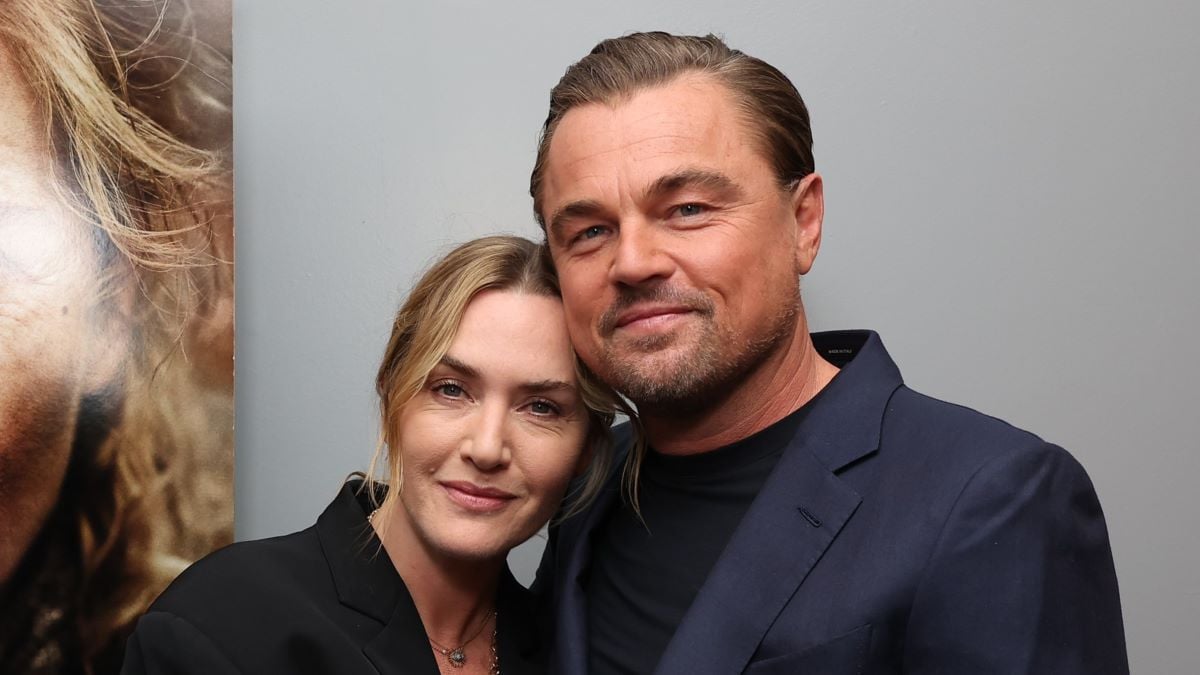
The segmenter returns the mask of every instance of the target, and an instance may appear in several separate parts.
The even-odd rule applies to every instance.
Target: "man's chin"
[[[665,332],[645,333],[627,335],[617,338],[611,343],[609,351],[617,353],[617,358],[626,362],[636,359],[652,358],[668,350],[686,349],[686,347],[679,345],[680,339],[676,332]]]
[[[667,406],[673,408],[680,406],[690,407],[692,401],[701,394],[703,376],[711,369],[703,356],[694,350],[680,349],[663,346],[653,350],[639,350],[605,358],[598,374],[615,389],[635,403],[639,408]]]

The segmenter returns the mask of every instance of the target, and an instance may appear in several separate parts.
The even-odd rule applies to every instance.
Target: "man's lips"
[[[667,320],[694,311],[691,307],[672,305],[670,306],[644,306],[631,308],[619,313],[613,327],[619,329],[633,324],[646,325],[651,325],[661,320]]]
[[[498,488],[479,486],[467,481],[446,481],[440,483],[451,500],[467,510],[479,512],[489,512],[501,509],[517,496]]]

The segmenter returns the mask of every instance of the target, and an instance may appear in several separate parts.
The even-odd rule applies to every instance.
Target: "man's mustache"
[[[607,337],[613,334],[622,314],[639,305],[661,305],[684,308],[709,317],[714,313],[714,305],[710,298],[700,291],[688,290],[665,284],[646,286],[624,286],[619,288],[617,297],[609,308],[604,312],[599,321],[600,335]]]

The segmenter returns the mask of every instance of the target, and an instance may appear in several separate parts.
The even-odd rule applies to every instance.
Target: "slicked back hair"
[[[789,188],[815,170],[812,148],[812,133],[808,111],[798,91],[788,78],[770,64],[731,48],[715,35],[683,36],[660,32],[643,32],[602,41],[585,57],[570,67],[551,92],[549,112],[542,129],[530,185],[536,220],[544,227],[542,192],[550,145],[557,127],[565,115],[574,108],[593,103],[613,105],[643,90],[667,84],[686,74],[706,74],[728,89],[774,171],[780,188]]]

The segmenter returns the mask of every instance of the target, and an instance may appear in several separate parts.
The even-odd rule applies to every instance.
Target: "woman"
[[[618,399],[584,370],[571,350],[555,279],[538,245],[520,238],[496,236],[465,243],[433,266],[420,280],[397,315],[376,383],[381,405],[382,437],[390,479],[387,487],[370,480],[348,482],[312,528],[285,537],[235,545],[206,558],[182,574],[137,624],[123,673],[470,673],[541,673],[543,657],[528,592],[513,579],[504,562],[510,549],[533,535],[557,511],[572,476],[583,475],[579,491],[568,499],[567,511],[580,508],[598,488],[611,462],[608,431]]]
[[[219,51],[195,40],[199,27],[180,3],[3,0],[0,11],[0,673],[116,673],[132,623],[185,563],[231,538],[232,381],[232,229],[228,162],[229,62]]]

